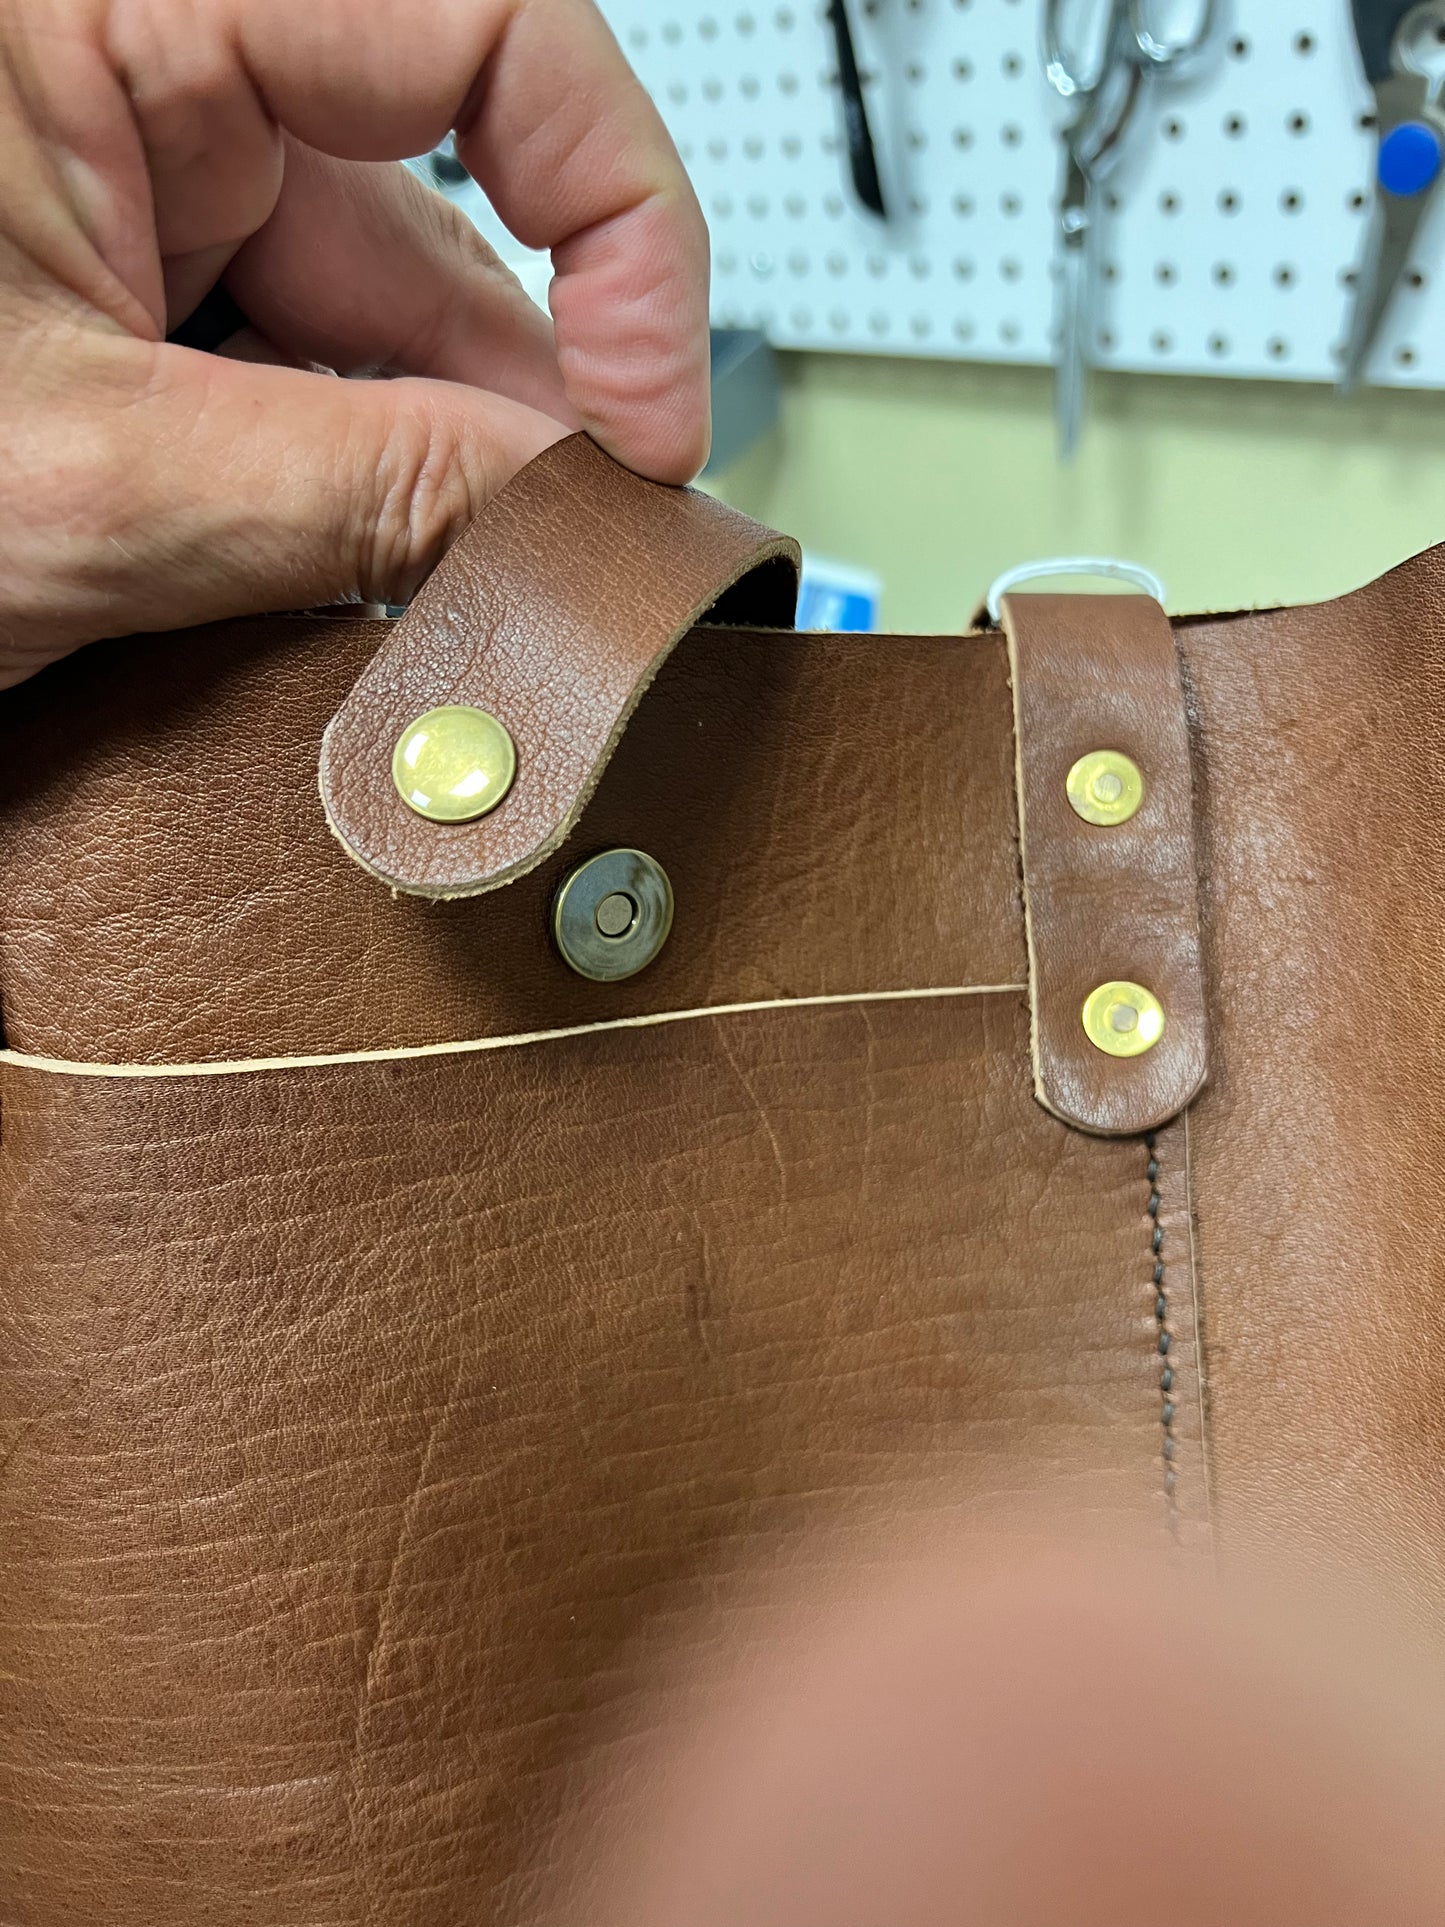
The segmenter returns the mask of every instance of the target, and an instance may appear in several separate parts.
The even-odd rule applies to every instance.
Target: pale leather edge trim
[[[142,1079],[224,1076],[283,1070],[327,1068],[355,1063],[399,1061],[490,1052],[619,1031],[643,1029],[706,1018],[782,1010],[1025,994],[1027,985],[997,984],[835,994],[789,999],[764,1000],[660,1012],[553,1029],[439,1043],[287,1057],[271,1057],[174,1064],[111,1064],[59,1059],[0,1049],[0,1065],[49,1074],[91,1078]]]
[[[1014,770],[1020,898],[1023,912],[1028,978],[1029,1024],[1031,1071],[1035,1098],[1047,1113],[1073,1128],[1081,1128],[1077,1119],[1067,1116],[1052,1103],[1043,1074],[1037,999],[1038,961],[1028,870],[1020,674],[1017,639],[1010,608],[1010,597],[1003,598],[1003,627],[1014,730]]]

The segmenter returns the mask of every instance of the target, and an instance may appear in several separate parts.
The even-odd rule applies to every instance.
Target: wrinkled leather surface
[[[1168,1529],[1146,1148],[1069,1133],[1032,1101],[1023,999],[1007,996],[736,1015],[458,1058],[184,1079],[84,1079],[0,1066],[6,1137],[0,1211],[26,1232],[7,1269],[0,1339],[5,1548],[0,1564],[0,1919],[41,1927],[104,1919],[108,1927],[463,1927],[531,1921],[550,1824],[563,1813],[597,1723],[616,1749],[644,1714],[646,1682],[734,1557],[838,1504],[871,1519],[893,1515],[903,1486],[1025,1505],[1041,1480],[1093,1516],[1164,1537]],[[1173,1312],[1182,1419],[1173,1529],[1199,1529],[1205,1510],[1182,1210],[1182,1132],[1159,1151],[1171,1183],[1165,1243],[1180,1255]]]
[[[542,452],[480,513],[385,640],[325,732],[319,779],[329,820],[347,851],[384,883],[433,898],[477,894],[525,874],[567,838],[638,702],[677,641],[711,608],[748,624],[792,627],[800,562],[798,546],[701,492],[658,487],[621,468],[581,433]],[[432,707],[453,702],[479,707],[501,719],[518,754],[515,784],[493,813],[476,822],[444,826],[421,819],[399,796],[392,775],[392,750],[409,723]]]
[[[1179,635],[1195,718],[1205,935],[1211,997],[1211,1085],[1192,1118],[1201,1292],[1206,1335],[1213,1457],[1222,1542],[1234,1555],[1292,1553],[1313,1564],[1347,1561],[1391,1609],[1404,1604],[1437,1633],[1445,1621],[1445,1403],[1440,1370],[1445,1322],[1445,551],[1435,549],[1353,596],[1325,606],[1184,627]]]
[[[27,1927],[521,1927],[537,1918],[550,1831],[596,1746],[626,1748],[658,1661],[726,1567],[843,1504],[886,1515],[925,1496],[1029,1506],[1041,1480],[1085,1514],[1233,1560],[1353,1558],[1437,1628],[1445,1601],[1441,1492],[1442,986],[1445,565],[1437,552],[1340,605],[1179,628],[1190,728],[1212,1083],[1154,1142],[1082,1136],[1032,1098],[1009,696],[1001,639],[899,640],[695,631],[661,671],[602,780],[570,853],[635,842],[665,861],[679,896],[673,943],[644,977],[605,989],[571,977],[544,938],[556,863],[491,896],[453,905],[390,897],[329,836],[313,786],[323,728],[388,630],[370,623],[275,621],[87,650],[0,703],[0,988],[11,1049],[80,1062],[160,1066],[488,1037],[760,999],[995,984],[973,996],[733,1013],[436,1058],[208,1075],[87,1077],[0,1061],[0,1919]]]
[[[1019,595],[1005,598],[1015,708],[1021,860],[1029,940],[1035,1087],[1042,1103],[1067,1122],[1104,1133],[1142,1133],[1178,1115],[1196,1097],[1208,1071],[1188,729],[1173,633],[1160,604],[1144,596]],[[1164,1035],[1148,1053],[1126,1061],[1104,1055],[1090,1042],[1080,1018],[1086,999],[1100,984],[1121,980],[1141,984],[1159,998],[1165,1011]],[[1067,775],[1079,757],[1104,748],[1129,755],[1144,775],[1144,799],[1132,820],[1100,827],[1080,819],[1067,798]]]
[[[696,631],[667,663],[627,732],[577,834],[560,857],[498,893],[448,904],[392,896],[341,854],[317,804],[315,763],[325,724],[387,629],[379,623],[276,621],[94,647],[0,702],[0,973],[7,1043],[35,1055],[117,1062],[170,1062],[343,1051],[512,1033],[711,1004],[954,984],[1023,984],[1026,970],[1018,897],[1007,669],[999,638],[934,639]],[[551,895],[574,860],[615,845],[639,845],[664,864],[678,894],[674,932],[660,960],[636,979],[610,986],[582,982],[557,960],[547,935]]]

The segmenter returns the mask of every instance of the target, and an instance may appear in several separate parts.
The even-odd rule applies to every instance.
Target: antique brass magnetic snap
[[[1083,1007],[1082,1021],[1090,1041],[1100,1050],[1114,1057],[1131,1058],[1144,1054],[1159,1042],[1165,1027],[1165,1012],[1159,1000],[1146,988],[1126,980],[1102,984],[1090,994]]]
[[[665,945],[672,926],[674,901],[669,878],[655,859],[636,849],[614,849],[593,857],[570,872],[558,890],[553,907],[553,936],[563,960],[578,974],[595,982],[612,982],[631,977],[651,963]]]
[[[477,820],[497,807],[511,788],[516,772],[515,746],[506,728],[486,711],[462,704],[432,708],[412,722],[397,741],[391,768],[397,789],[409,807],[427,819],[438,823],[462,823]]]
[[[1117,826],[1130,820],[1140,807],[1145,792],[1141,770],[1128,756],[1114,750],[1098,750],[1081,757],[1070,769],[1066,781],[1068,799],[1076,814],[1089,823],[1102,826]]]

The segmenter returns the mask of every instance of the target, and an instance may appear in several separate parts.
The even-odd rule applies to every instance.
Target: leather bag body
[[[793,633],[791,545],[704,498],[635,481],[577,437],[540,458],[491,506],[399,622],[282,617],[90,648],[0,700],[0,1213],[0,1918],[22,1927],[458,1927],[536,1919],[540,1872],[598,1730],[623,1731],[649,1662],[710,1599],[719,1567],[829,1514],[889,1518],[906,1490],[1007,1506],[1045,1484],[1128,1531],[1202,1558],[1377,1562],[1423,1621],[1445,1604],[1441,1347],[1445,558],[1437,551],[1332,605],[1170,624],[1143,598],[1017,598],[1003,631],[928,638]],[[575,975],[548,935],[556,889],[581,857],[641,849],[672,878],[674,929],[656,963],[618,984]],[[435,826],[398,800],[390,753],[412,716],[454,702],[497,714],[517,743],[516,789],[478,824]],[[1117,980],[1157,994],[1164,1036],[1133,1059],[1100,1052],[1079,1019],[1091,990]],[[1067,803],[1067,772],[1097,749],[1125,752],[1145,775],[1142,808],[1117,829],[1086,823]]]

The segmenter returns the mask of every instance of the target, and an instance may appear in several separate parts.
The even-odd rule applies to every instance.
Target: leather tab
[[[792,626],[800,561],[798,546],[700,492],[648,483],[619,466],[584,435],[573,435],[541,454],[492,500],[439,565],[333,719],[323,740],[319,781],[328,821],[345,848],[367,870],[398,891],[440,899],[479,894],[510,882],[543,862],[572,831],[641,697],[676,644],[707,612],[734,626]],[[445,825],[422,819],[400,798],[391,773],[397,739],[417,716],[445,704],[475,705],[499,718],[518,751],[516,782],[498,809],[475,823]]]
[[[1027,594],[1005,598],[1004,609],[1015,704],[1019,827],[1030,973],[1035,1091],[1044,1107],[1071,1125],[1102,1136],[1140,1133],[1162,1125],[1189,1105],[1207,1077],[1206,1027],[1188,729],[1174,636],[1164,610],[1151,598]],[[1157,996],[1166,1013],[1163,1035],[1152,1049],[1132,1059],[1109,1056],[1089,1040],[1082,1010],[1093,989],[1114,981],[1137,983]],[[1076,815],[1066,792],[1067,775],[1077,760],[1095,750],[1123,751],[1144,774],[1144,800],[1130,821],[1109,828]]]

